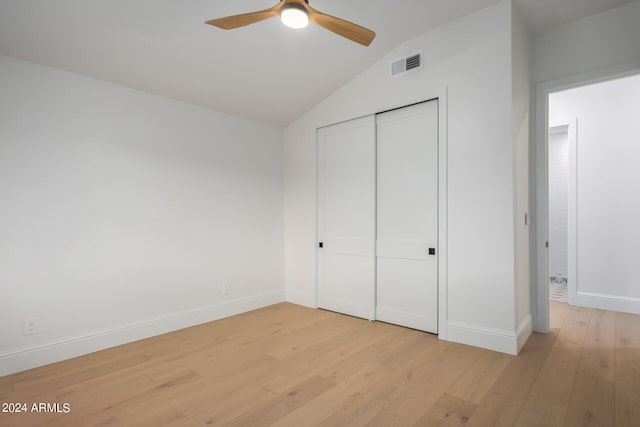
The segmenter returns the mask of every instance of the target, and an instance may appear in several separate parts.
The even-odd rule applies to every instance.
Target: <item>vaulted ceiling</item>
[[[278,125],[288,124],[357,75],[402,42],[452,20],[493,4],[497,0],[384,0],[310,0],[311,5],[320,11],[349,20],[376,31],[377,36],[370,47],[362,47],[314,25],[300,31],[285,27],[275,18],[246,27],[227,31],[203,24],[208,19],[269,8],[276,0],[17,0],[0,0],[0,53],[195,104],[207,108]],[[590,15],[626,3],[630,0],[514,0],[530,32],[536,33],[549,27]]]

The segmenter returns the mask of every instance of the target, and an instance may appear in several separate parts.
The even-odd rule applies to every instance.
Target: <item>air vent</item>
[[[405,73],[409,71],[418,69],[422,67],[422,60],[421,53],[416,53],[409,56],[396,60],[391,63],[391,76],[397,76]]]

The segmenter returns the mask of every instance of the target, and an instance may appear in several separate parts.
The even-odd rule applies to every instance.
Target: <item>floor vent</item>
[[[405,73],[409,71],[418,69],[422,67],[422,60],[421,53],[416,53],[409,56],[396,60],[391,63],[391,75],[392,77],[400,75]]]

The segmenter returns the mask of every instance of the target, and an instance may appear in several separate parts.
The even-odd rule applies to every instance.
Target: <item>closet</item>
[[[437,333],[438,285],[438,108],[437,99],[418,104],[318,129],[318,307],[372,320],[379,320],[430,332]]]

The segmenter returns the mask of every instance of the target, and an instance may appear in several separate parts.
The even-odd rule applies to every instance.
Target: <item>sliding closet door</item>
[[[437,299],[438,184],[438,117],[437,100],[424,103],[377,115],[377,163],[378,167],[377,192],[377,296],[376,319],[430,332],[437,333]]]
[[[375,313],[375,118],[370,116],[319,129],[318,134],[318,307],[372,320]]]

